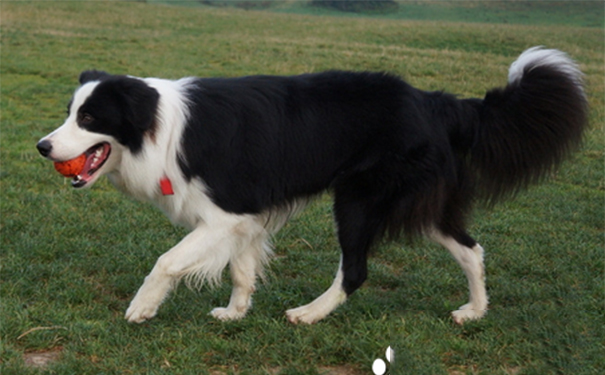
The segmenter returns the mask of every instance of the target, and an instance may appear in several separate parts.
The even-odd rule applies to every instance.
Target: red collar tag
[[[174,193],[170,179],[166,176],[165,176],[160,179],[160,187],[161,191],[164,196],[169,195],[174,195]]]

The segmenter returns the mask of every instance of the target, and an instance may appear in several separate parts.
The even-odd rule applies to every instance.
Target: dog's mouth
[[[86,159],[85,164],[81,172],[73,178],[71,183],[73,187],[78,188],[84,187],[86,185],[94,179],[95,179],[95,175],[108,159],[111,152],[111,147],[109,143],[103,142],[92,147],[85,152]]]

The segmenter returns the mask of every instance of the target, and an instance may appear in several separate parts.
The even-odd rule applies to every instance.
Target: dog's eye
[[[83,113],[79,115],[79,123],[83,125],[90,124],[94,119],[90,114],[86,113]]]

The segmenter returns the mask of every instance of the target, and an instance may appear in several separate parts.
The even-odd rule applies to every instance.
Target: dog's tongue
[[[72,185],[75,187],[79,187],[83,186],[92,179],[93,175],[97,171],[107,158],[109,154],[110,148],[109,144],[104,143],[95,148],[91,149],[85,153],[86,159],[84,166],[81,171],[72,181]]]
[[[82,175],[92,175],[102,161],[103,151],[103,145],[90,153],[87,157],[84,167],[81,172]]]

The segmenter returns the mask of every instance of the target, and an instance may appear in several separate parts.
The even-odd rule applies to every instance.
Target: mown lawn
[[[604,27],[604,21],[605,7],[599,1],[582,0],[577,1],[563,0],[545,1],[525,0],[521,1],[449,0],[418,0],[414,1],[404,0],[395,0],[396,5],[388,5],[364,11],[358,7],[355,11],[344,11],[334,6],[316,6],[313,1],[297,0],[213,0],[199,1],[177,0],[146,0],[147,3],[155,3],[187,6],[192,7],[235,7],[241,9],[263,10],[275,12],[327,16],[362,17],[380,18],[385,19],[485,23],[496,23],[530,25],[561,25],[585,27]],[[339,0],[353,2],[358,0]],[[375,1],[371,5],[377,6]]]
[[[46,355],[55,359],[41,371],[56,374],[371,374],[371,364],[391,344],[396,350],[395,374],[597,374],[605,370],[603,351],[604,193],[604,136],[605,104],[603,31],[599,28],[411,21],[277,14],[234,9],[190,8],[138,3],[72,2],[1,2],[0,94],[1,324],[0,370],[2,374],[31,374],[40,372],[24,363],[34,355]],[[122,318],[127,305],[158,257],[185,235],[151,207],[124,197],[103,180],[88,191],[74,191],[35,150],[36,141],[61,123],[80,71],[94,67],[114,73],[171,78],[186,76],[236,76],[250,74],[294,74],[328,69],[385,70],[405,76],[413,85],[430,90],[444,89],[468,97],[482,97],[487,89],[505,84],[508,66],[523,49],[537,44],[566,51],[578,61],[584,73],[591,107],[591,127],[582,150],[548,182],[492,210],[478,208],[471,232],[485,247],[491,310],[484,320],[459,327],[452,323],[448,312],[467,301],[466,280],[447,252],[427,242],[381,245],[370,264],[370,279],[343,307],[315,326],[290,326],[283,311],[310,301],[330,286],[339,258],[333,231],[329,196],[322,197],[275,238],[276,257],[268,271],[267,283],[259,285],[252,311],[243,321],[228,323],[216,322],[206,313],[228,301],[230,290],[228,277],[220,288],[191,291],[181,286],[162,307],[156,319],[141,325],[130,325]]]

